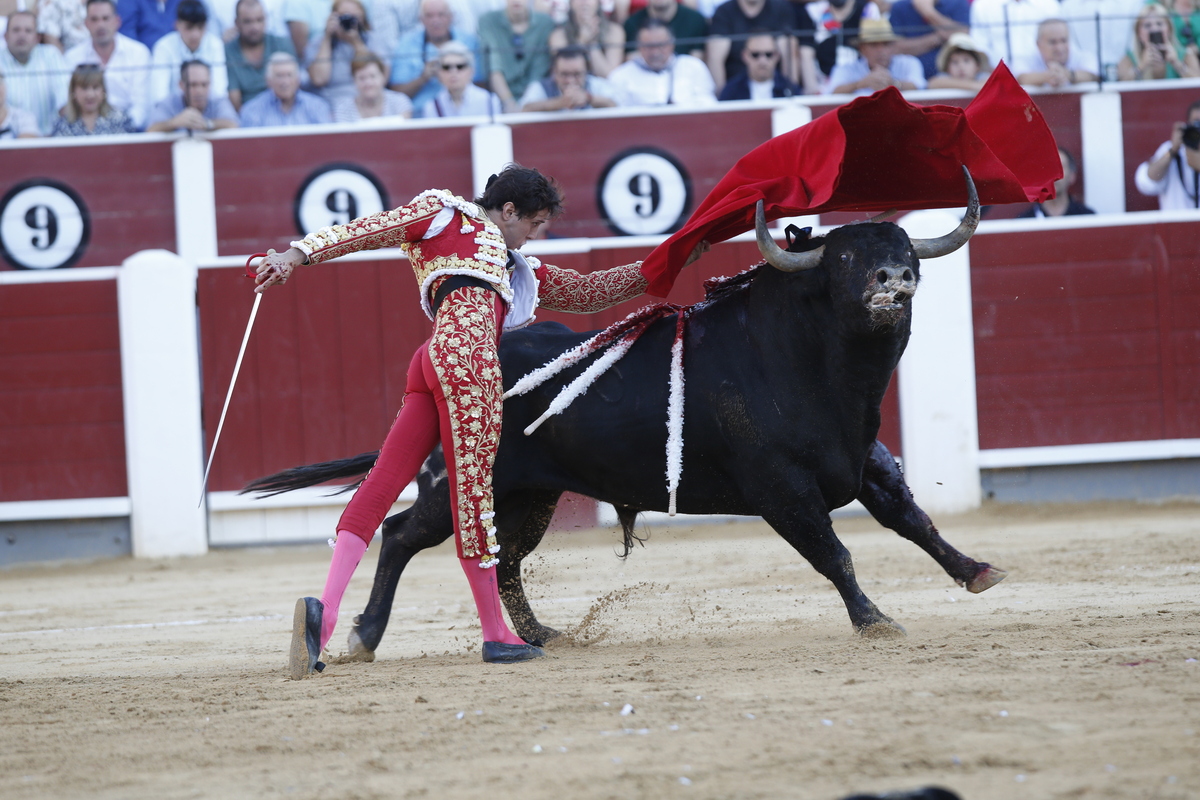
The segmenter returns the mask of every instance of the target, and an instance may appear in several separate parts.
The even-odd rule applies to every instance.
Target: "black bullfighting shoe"
[[[320,653],[320,639],[323,616],[323,606],[318,598],[305,597],[298,600],[295,607],[289,662],[290,679],[302,680],[314,671],[322,672],[326,665],[318,660]]]
[[[544,650],[537,646],[526,644],[511,644],[500,642],[485,641],[483,645],[482,656],[484,663],[514,663],[526,661],[544,656]]]

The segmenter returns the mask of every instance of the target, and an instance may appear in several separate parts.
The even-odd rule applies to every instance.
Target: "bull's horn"
[[[940,257],[955,251],[964,245],[972,236],[979,222],[980,210],[978,198],[975,186],[967,167],[963,165],[962,169],[965,177],[969,198],[967,212],[959,226],[950,233],[936,239],[912,239],[913,252],[920,260]]]
[[[765,260],[777,269],[787,272],[796,272],[816,268],[820,263],[824,247],[823,245],[811,251],[795,253],[785,251],[778,247],[766,226],[764,203],[761,199],[756,205],[756,233],[759,250]]]

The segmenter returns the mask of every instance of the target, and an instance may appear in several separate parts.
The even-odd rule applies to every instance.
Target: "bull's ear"
[[[787,250],[794,251],[794,244],[798,241],[806,241],[811,238],[812,231],[812,227],[799,228],[793,224],[789,224],[785,230],[785,236],[787,243]]]

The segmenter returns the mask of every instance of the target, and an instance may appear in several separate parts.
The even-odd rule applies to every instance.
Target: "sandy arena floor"
[[[483,665],[466,585],[448,547],[417,557],[401,585],[391,626],[374,663],[340,664],[302,683],[283,678],[293,601],[319,590],[329,558],[324,546],[220,551],[195,559],[0,570],[0,797],[23,798],[765,798],[835,799],[850,793],[943,784],[970,800],[1026,798],[1200,799],[1200,505],[1029,509],[996,507],[939,522],[945,538],[968,554],[1011,570],[1008,580],[978,597],[956,587],[921,551],[865,518],[838,521],[865,592],[909,631],[904,641],[863,641],[854,636],[838,594],[763,524],[656,527],[646,548],[619,562],[611,530],[555,535],[527,564],[527,581],[540,619],[571,634],[543,660],[512,666]],[[334,643],[344,648],[345,634],[368,594],[377,544],[351,586]]]

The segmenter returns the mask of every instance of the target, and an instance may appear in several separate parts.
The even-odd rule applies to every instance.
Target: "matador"
[[[257,292],[287,280],[296,266],[321,263],[356,251],[399,246],[407,252],[419,285],[421,307],[433,322],[432,337],[415,352],[409,365],[404,401],[373,467],[340,517],[331,565],[321,598],[304,597],[296,603],[290,657],[291,678],[300,679],[323,667],[318,658],[334,632],[341,600],[353,573],[389,508],[439,442],[443,445],[451,491],[455,539],[459,560],[472,590],[484,637],[482,652],[484,662],[512,663],[539,657],[544,652],[515,635],[504,620],[494,568],[500,556],[493,519],[491,474],[500,436],[503,386],[497,346],[502,331],[531,323],[537,307],[582,314],[601,310],[642,294],[647,284],[639,262],[585,275],[545,264],[518,251],[545,223],[561,212],[562,198],[556,183],[537,171],[512,164],[490,179],[482,196],[471,202],[444,190],[426,190],[404,206],[311,233],[282,253],[270,252],[257,267]]]

